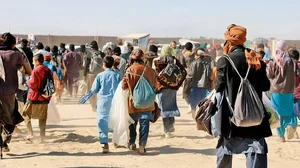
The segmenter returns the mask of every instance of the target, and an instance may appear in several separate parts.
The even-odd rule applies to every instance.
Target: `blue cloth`
[[[191,108],[192,109],[196,109],[197,106],[201,100],[205,98],[208,92],[207,93],[207,89],[203,88],[191,88],[191,92],[189,98],[189,104]]]
[[[112,102],[113,97],[120,81],[120,75],[116,72],[110,69],[106,69],[105,71],[98,74],[95,79],[93,83],[93,85],[91,91],[93,94],[97,94],[98,99],[97,102],[97,106],[96,115],[97,123],[99,134],[99,140],[101,144],[105,144],[108,143],[108,118]]]
[[[150,121],[153,118],[150,112],[140,112],[142,113],[138,113],[130,114],[131,118],[136,122],[133,124],[132,124],[129,126],[130,134],[129,144],[135,144],[136,139],[137,135],[136,129],[138,121],[140,123],[139,136],[139,145],[145,147],[147,143],[149,133]]]
[[[98,74],[95,79],[92,86],[91,90],[93,94],[97,94],[98,100],[98,102],[101,102],[101,99],[104,98],[108,99],[112,99],[114,95],[120,81],[120,75],[116,72],[111,69],[106,69],[105,71]]]
[[[294,99],[294,113],[298,118],[300,121],[300,99]]]
[[[297,126],[297,119],[294,113],[294,99],[293,94],[285,94],[275,93],[271,93],[271,101],[273,106],[280,116],[280,125],[277,129],[278,136],[283,137],[285,133],[285,128],[286,130],[287,126],[291,126],[294,128],[298,127]]]
[[[177,105],[177,91],[175,90],[167,89],[163,89],[162,91],[157,94],[158,102],[158,106],[161,110],[161,117],[164,118],[171,117],[180,116],[180,112]]]
[[[46,65],[52,72],[53,74],[55,71],[58,76],[59,80],[62,80],[63,78],[62,71],[58,68],[51,64],[50,62],[46,61],[43,63],[45,67]]]
[[[78,104],[85,104],[90,98],[93,94],[90,90],[89,92],[88,92],[80,98]]]
[[[289,117],[284,116],[280,117],[280,125],[277,129],[277,133],[279,137],[283,137],[285,134],[285,130],[287,127],[288,126],[292,126],[292,128],[296,128],[297,126],[297,118],[293,113],[293,116]]]
[[[272,104],[279,114],[280,116],[284,116],[291,117],[293,114],[293,107],[294,99],[293,94],[285,94],[275,93],[271,93],[270,95]]]

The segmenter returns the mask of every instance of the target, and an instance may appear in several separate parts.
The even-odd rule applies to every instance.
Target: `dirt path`
[[[140,156],[136,153],[123,148],[116,149],[111,145],[111,153],[107,154],[101,154],[102,149],[98,141],[98,135],[95,120],[95,113],[92,112],[89,105],[76,105],[76,99],[64,99],[64,105],[58,105],[62,120],[59,125],[48,125],[47,134],[47,144],[40,144],[37,142],[30,143],[24,140],[25,133],[13,138],[11,145],[11,151],[0,163],[0,168],[84,168],[109,167],[140,167],[163,168],[175,167],[178,168],[211,168],[215,167],[215,147],[217,140],[205,134],[196,130],[195,124],[190,115],[185,114],[188,110],[187,106],[178,94],[178,105],[180,108],[182,116],[176,119],[176,129],[175,133],[176,137],[171,139],[165,139],[162,137],[163,129],[161,118],[157,123],[150,125],[150,136],[148,140],[148,156]],[[270,168],[280,168],[288,166],[288,168],[298,168],[300,164],[300,140],[295,140],[285,143],[279,143],[275,136],[267,139],[269,146],[269,152],[268,159]],[[234,168],[241,168],[245,167],[245,160],[243,155],[236,155],[233,160]],[[38,129],[37,122],[34,120],[34,129],[38,135]],[[24,123],[22,124],[21,129],[25,131]]]

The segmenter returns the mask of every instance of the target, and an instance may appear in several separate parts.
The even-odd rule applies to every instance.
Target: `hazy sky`
[[[6,32],[10,29],[12,33],[25,33],[61,35],[96,35],[98,26],[98,35],[108,36],[113,35],[125,35],[131,33],[150,33],[152,37],[198,37],[202,36],[222,38],[225,30],[229,24],[234,23],[242,25],[248,29],[248,38],[252,39],[255,37],[276,37],[282,39],[300,39],[300,0],[194,0],[83,0],[1,0],[1,13],[0,32]]]

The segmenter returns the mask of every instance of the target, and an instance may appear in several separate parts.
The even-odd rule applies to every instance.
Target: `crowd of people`
[[[256,51],[243,47],[246,40],[246,30],[243,26],[230,25],[225,32],[225,42],[223,46],[206,44],[196,46],[189,42],[185,44],[182,50],[177,50],[175,41],[162,47],[160,56],[158,53],[158,47],[152,43],[146,53],[140,49],[133,49],[132,45],[119,46],[108,45],[101,51],[96,41],[91,42],[87,51],[86,45],[80,45],[80,51],[76,53],[74,44],[70,44],[68,50],[63,43],[59,46],[45,47],[41,42],[37,43],[34,52],[28,46],[28,40],[22,39],[20,48],[16,47],[16,38],[9,33],[2,34],[0,38],[0,92],[1,154],[10,150],[8,146],[16,125],[24,120],[28,133],[27,139],[31,140],[34,136],[31,124],[31,119],[39,119],[40,135],[41,143],[45,139],[48,104],[52,97],[56,102],[60,104],[64,87],[69,96],[77,98],[82,105],[89,100],[96,117],[99,134],[99,141],[103,146],[103,153],[109,153],[108,136],[109,129],[108,122],[112,101],[118,87],[129,91],[130,95],[128,99],[128,112],[133,122],[129,127],[129,139],[127,147],[131,150],[137,150],[140,155],[146,154],[146,148],[150,124],[158,110],[162,118],[165,138],[171,138],[175,128],[175,117],[180,117],[180,111],[177,105],[177,93],[180,87],[183,87],[183,97],[189,106],[191,116],[195,118],[198,104],[213,90],[226,93],[226,100],[222,104],[221,134],[217,146],[217,167],[222,168],[232,167],[232,154],[246,154],[247,162],[247,167],[267,167],[267,154],[268,150],[265,138],[272,135],[269,120],[271,114],[265,110],[264,118],[259,125],[248,127],[240,127],[233,124],[230,120],[233,115],[230,110],[235,103],[242,78],[246,75],[261,100],[263,94],[268,95],[276,111],[280,117],[277,132],[280,141],[285,143],[286,139],[299,138],[296,130],[297,126],[297,116],[300,120],[299,110],[300,106],[300,76],[298,63],[299,53],[296,49],[288,47],[285,41],[279,41],[276,46],[276,53],[269,55],[268,47],[263,44],[258,44]],[[81,70],[82,70],[87,92],[79,99],[78,91]],[[136,129],[138,123],[140,124],[139,135],[139,148],[137,149],[136,141],[137,135]],[[223,55],[228,55],[231,61]]]

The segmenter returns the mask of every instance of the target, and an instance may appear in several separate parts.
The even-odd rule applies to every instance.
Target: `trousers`
[[[251,153],[247,153],[245,154],[246,158],[246,167],[249,168],[267,168],[267,154],[261,154]],[[217,155],[217,168],[232,168],[232,155]]]
[[[147,143],[149,132],[150,122],[151,116],[150,112],[143,112],[141,113],[130,114],[130,115],[135,122],[136,123],[132,124],[129,126],[130,134],[129,144],[135,144],[136,139],[137,135],[136,129],[138,121],[140,123],[139,136],[139,145],[145,147]]]

